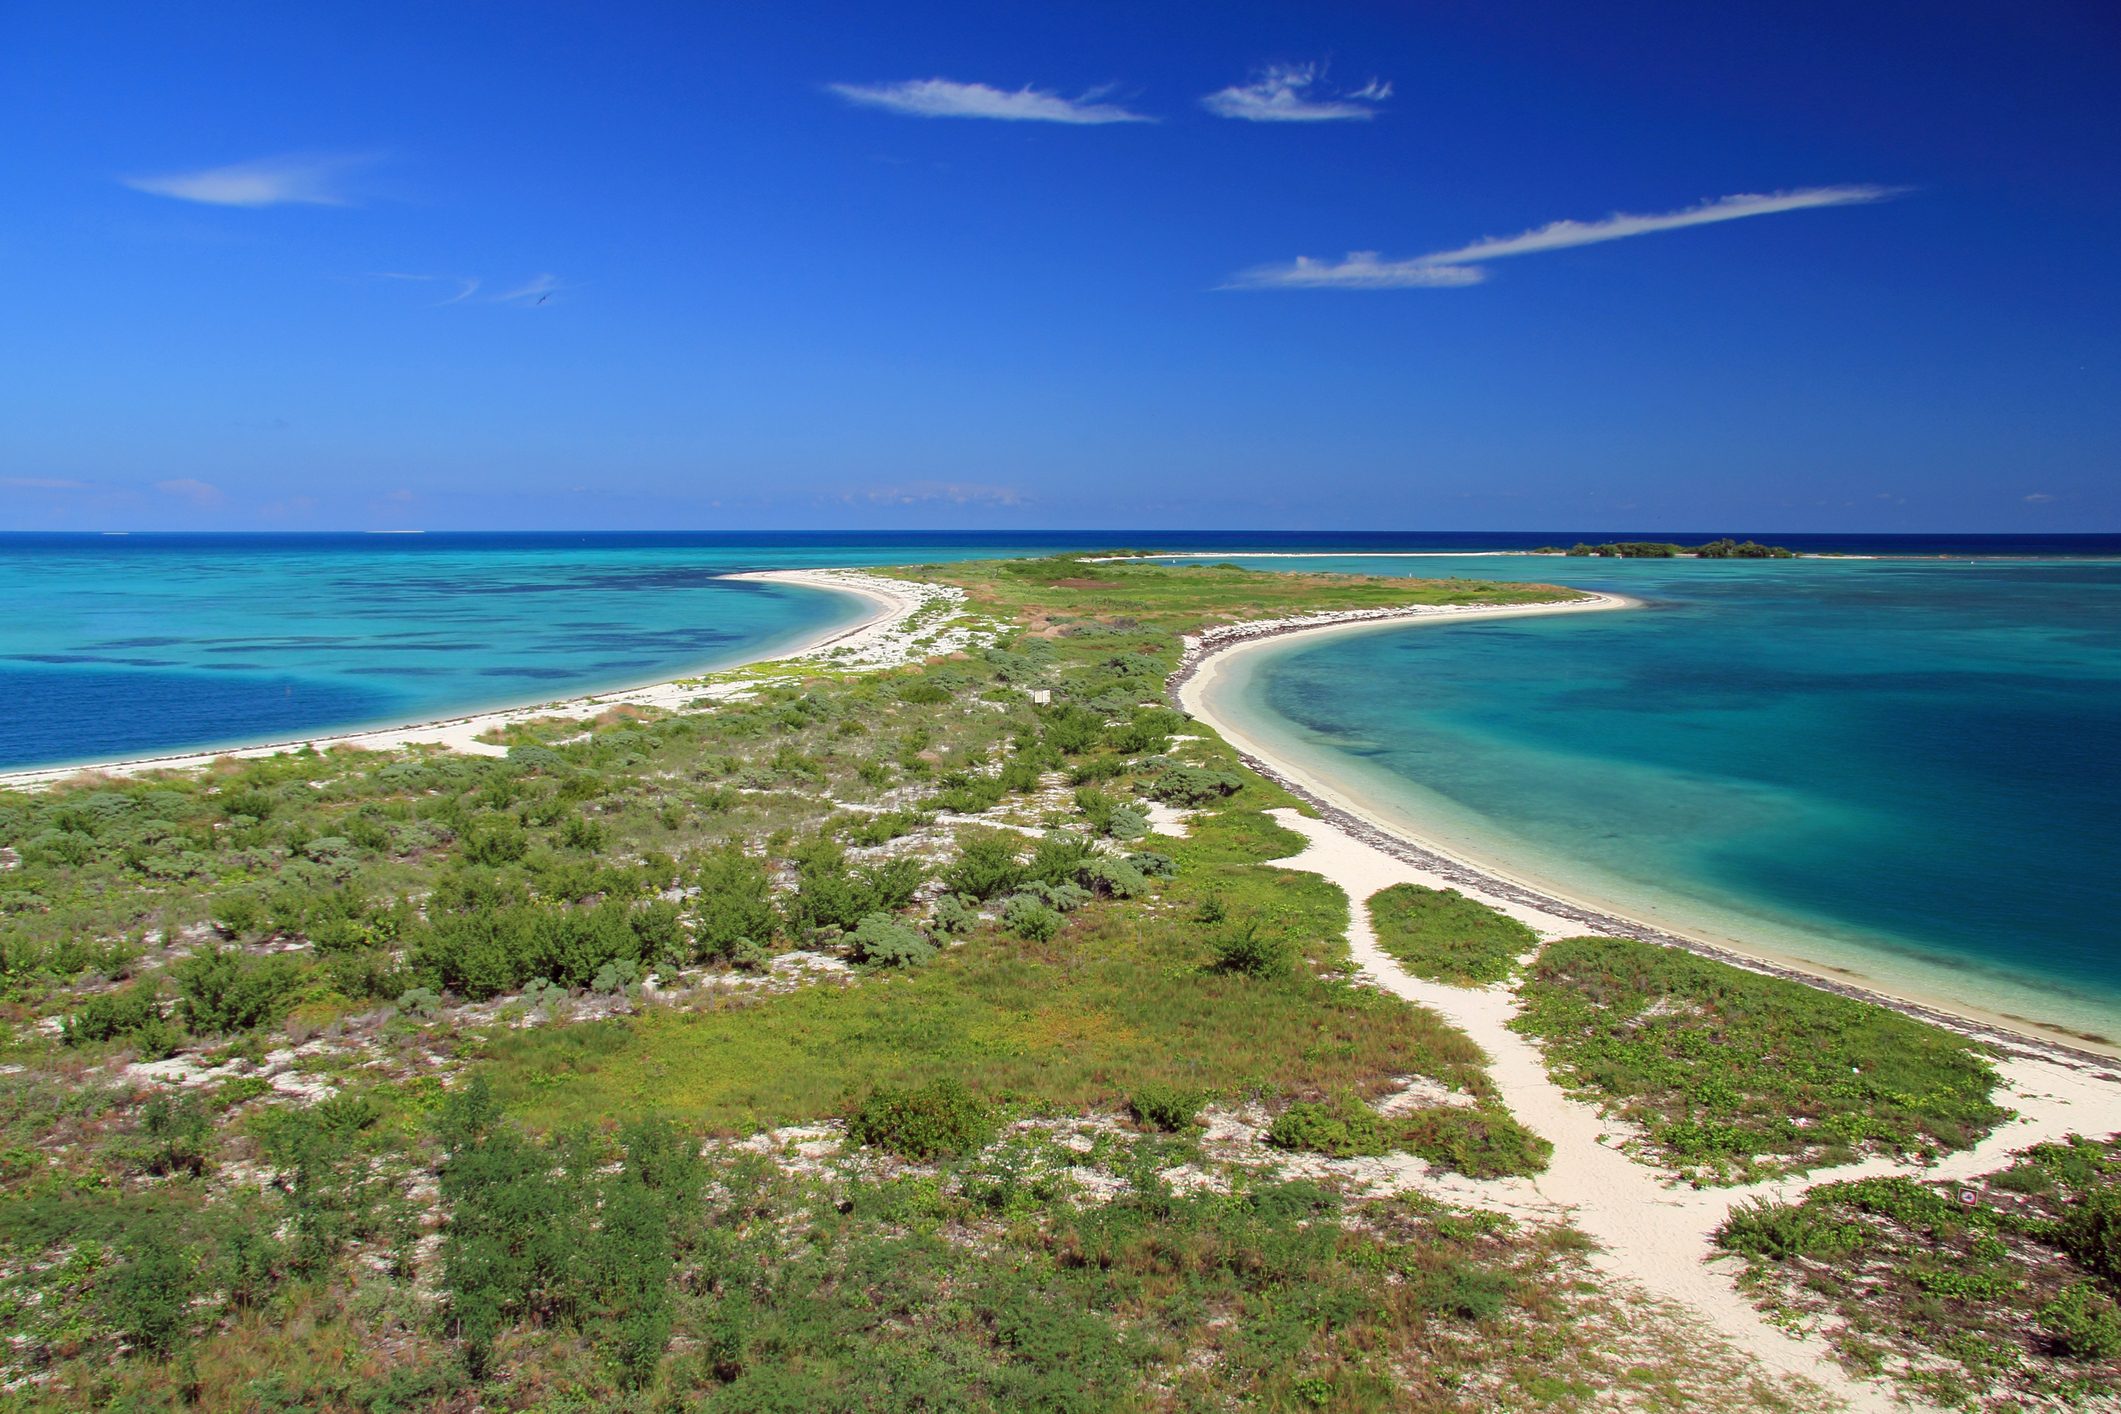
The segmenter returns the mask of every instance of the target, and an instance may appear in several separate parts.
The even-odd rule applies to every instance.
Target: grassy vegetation
[[[787,1265],[787,1287],[694,1296],[755,1267],[764,1248],[731,1256],[726,1229],[802,1222],[819,1193],[753,1183],[781,1212],[705,1219],[673,1154],[784,1124],[846,1121],[851,1151],[942,1158],[1006,1213],[1014,1258],[984,1276],[956,1242],[924,1237],[906,1281],[1003,1282],[1029,1352],[985,1324],[904,1345],[905,1368],[996,1396],[1057,1386],[1079,1335],[1114,1360],[1078,1403],[1129,1404],[1208,1331],[1174,1289],[1137,1296],[1185,1308],[1167,1337],[1087,1314],[1112,1295],[1092,1282],[1056,1312],[1011,1276],[1028,1254],[1084,1244],[1081,1210],[1048,1184],[1036,1202],[988,1171],[1038,1116],[1146,1113],[1182,1132],[1204,1104],[1379,1096],[1411,1075],[1486,1097],[1479,1052],[1435,1018],[1347,980],[1345,897],[1316,878],[1263,863],[1299,844],[1261,811],[1290,802],[1158,702],[1182,632],[1212,621],[1321,608],[1546,596],[1553,591],[1112,566],[1061,560],[931,570],[1020,628],[989,649],[899,672],[744,678],[749,697],[669,715],[635,709],[510,726],[505,758],[335,750],[0,796],[0,972],[12,1065],[0,1179],[0,1304],[25,1334],[6,1359],[29,1404],[98,1405],[133,1396],[219,1407],[409,1407],[461,1399],[523,1407],[567,1387],[621,1402],[651,1387],[805,1405],[881,1377],[864,1303],[821,1292],[815,1264]],[[1198,1207],[1204,1242],[1298,1240],[1316,1211],[1268,1201],[1271,1223],[1128,1171],[1146,1225]],[[1342,1360],[1283,1331],[1202,1386],[1272,1399],[1335,1385]],[[903,1255],[904,1223],[832,1218],[818,1256],[851,1276]],[[1329,1227],[1304,1263],[1352,1290],[1378,1283]],[[750,1358],[667,1355],[727,1348],[742,1309],[776,1308]],[[1187,839],[1148,837],[1145,799],[1201,811]],[[1224,1302],[1270,1286],[1216,1276]],[[1388,1388],[1375,1361],[1351,1388]],[[1412,1307],[1380,1329],[1414,1331]]]
[[[1296,803],[1160,700],[1184,635],[1215,623],[1333,609],[1555,598],[1554,588],[1088,563],[1068,557],[902,571],[959,589],[1003,630],[992,646],[885,673],[739,671],[742,699],[510,725],[504,757],[311,751],[0,798],[0,1101],[0,1408],[411,1409],[444,1408],[1588,1408],[1620,1389],[1650,1408],[1761,1407],[1771,1396],[1654,1315],[1594,1291],[1568,1228],[1521,1231],[1495,1217],[1275,1180],[1272,1150],[1211,1147],[1206,1126],[1237,1104],[1262,1108],[1290,1146],[1351,1155],[1393,1145],[1470,1175],[1536,1171],[1545,1148],[1499,1108],[1473,1044],[1431,1014],[1349,980],[1346,897],[1317,877],[1275,865],[1301,842],[1264,812]],[[1189,811],[1184,837],[1148,834],[1148,801]],[[1378,1108],[1417,1079],[1455,1103]],[[1817,1019],[1785,1006],[1790,1043]]]
[[[1457,986],[1479,986],[1504,981],[1514,972],[1518,960],[1538,946],[1538,936],[1526,925],[1451,889],[1438,890],[1404,882],[1375,893],[1366,903],[1379,946],[1416,976]]]
[[[1647,1151],[1698,1182],[1732,1182],[1844,1162],[1865,1151],[1904,1155],[1966,1148],[2008,1114],[1989,1099],[1997,1077],[1985,1056],[1963,1039],[1880,1008],[1713,962],[1679,950],[1624,939],[1580,938],[1548,944],[1528,973],[1518,1027],[1544,1041],[1549,1065],[1563,1083],[1587,1092],[1641,1130]]]
[[[2039,1145],[2020,1154],[2014,1165],[1980,1182],[1947,1185],[1892,1178],[1821,1185],[1800,1202],[1742,1207],[1717,1235],[1721,1246],[1749,1261],[1748,1287],[1765,1307],[1788,1320],[1818,1323],[1843,1363],[1860,1372],[1888,1374],[1925,1398],[1953,1407],[2015,1409],[2041,1399],[2080,1407],[2121,1393],[2121,1141],[2091,1142],[2074,1136],[2064,1143]]]
[[[1277,1148],[1320,1153],[1339,1158],[1374,1156],[1402,1150],[1419,1156],[1440,1168],[1480,1178],[1535,1174],[1544,1170],[1553,1150],[1551,1144],[1522,1127],[1499,1106],[1439,1106],[1386,1116],[1345,1094],[1330,1103],[1306,1102],[1290,1106],[1273,1123],[1266,1140]]]
[[[1252,810],[1200,818],[1187,839],[1164,842],[1179,870],[1154,899],[1116,900],[1074,913],[1055,937],[1032,944],[988,926],[907,975],[773,995],[735,994],[690,1010],[658,1009],[611,1021],[507,1032],[484,1051],[497,1093],[529,1123],[548,1128],[650,1110],[726,1134],[836,1114],[850,1092],[871,1084],[910,1086],[947,1074],[987,1099],[1049,1112],[1118,1107],[1143,1085],[1178,1085],[1235,1100],[1255,1095],[1313,1097],[1346,1089],[1375,1097],[1398,1076],[1421,1074],[1478,1094],[1488,1092],[1478,1049],[1432,1015],[1345,979],[1346,896],[1317,877],[1252,862],[1295,851],[1301,839]],[[1198,900],[1211,892],[1250,927],[1283,940],[1302,963],[1258,977],[1217,966],[1216,931],[1193,922]]]

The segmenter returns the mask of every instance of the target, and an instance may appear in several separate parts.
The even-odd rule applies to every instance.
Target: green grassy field
[[[0,1321],[0,1409],[1292,1408],[1593,1408],[1619,1389],[1647,1408],[1772,1408],[1775,1396],[1659,1314],[1598,1288],[1573,1231],[1345,1188],[1322,1155],[1405,1150],[1470,1175],[1538,1172],[1547,1153],[1496,1101],[1474,1044],[1437,1017],[1350,980],[1343,893],[1278,863],[1300,840],[1264,812],[1297,804],[1161,700],[1185,632],[1311,610],[1554,599],[1553,587],[1256,573],[1058,558],[899,570],[960,589],[1001,634],[992,647],[890,672],[740,670],[745,699],[510,726],[505,758],[334,750],[0,795],[0,1064]],[[1658,981],[1692,999],[1621,1065],[1568,1051],[1580,1078],[1650,1115],[1673,1107],[1672,1059],[1767,1018],[1757,1069],[1821,1036],[1919,1097],[1887,1115],[1906,1144],[1957,1142],[1983,1123],[1986,1068],[1938,1033],[1805,993],[1761,1006],[1713,972]],[[1433,899],[1381,918],[1405,953],[1479,981],[1518,940],[1496,921]],[[1534,1014],[1557,1026],[1585,996],[1648,997],[1646,973],[1615,994],[1561,944],[1533,974]],[[1759,1086],[1741,1070],[1743,1143],[1783,1159],[1774,1105],[1853,1115],[1858,1103]],[[1149,834],[1147,801],[1187,810],[1184,836]],[[1460,1103],[1375,1108],[1419,1080]],[[1313,1184],[1276,1176],[1292,1153],[1329,1175]]]

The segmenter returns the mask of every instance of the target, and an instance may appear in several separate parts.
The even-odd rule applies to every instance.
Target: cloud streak
[[[1153,122],[1154,118],[1100,100],[1106,90],[1095,90],[1073,99],[1029,86],[1016,90],[1003,90],[984,84],[933,78],[872,85],[833,83],[827,89],[854,104],[923,118],[962,118],[1088,125]]]
[[[442,308],[474,300],[478,303],[538,305],[570,287],[550,273],[541,273],[512,288],[481,294],[485,282],[477,276],[384,271],[373,273],[365,278],[383,281],[423,284],[455,285],[454,291],[426,306],[430,308]]]
[[[224,498],[224,494],[220,488],[210,483],[194,479],[184,478],[159,481],[153,484],[155,490],[166,495],[189,502],[196,506],[204,508],[219,504]]]
[[[288,156],[268,158],[187,172],[122,178],[121,183],[139,192],[202,204],[251,208],[296,204],[339,206],[352,204],[339,183],[346,172],[370,159],[343,156]]]
[[[1352,252],[1338,262],[1301,257],[1288,264],[1256,267],[1233,278],[1223,288],[1328,288],[1351,289],[1432,288],[1479,284],[1487,278],[1484,262],[1741,219],[1808,209],[1879,202],[1900,194],[1902,189],[1875,185],[1842,185],[1800,189],[1770,194],[1740,194],[1713,199],[1677,211],[1655,214],[1617,214],[1598,221],[1561,220],[1509,237],[1483,239],[1461,247],[1400,260],[1385,260],[1377,252]]]
[[[519,287],[492,295],[490,299],[495,303],[539,304],[563,288],[558,279],[550,273],[542,273],[533,277]],[[460,299],[465,297],[472,291],[465,291],[455,298]],[[471,288],[476,289],[475,280]]]
[[[1379,104],[1391,97],[1392,84],[1373,78],[1361,88],[1337,94],[1313,91],[1323,77],[1323,67],[1317,64],[1271,66],[1259,72],[1249,83],[1231,86],[1205,96],[1200,101],[1208,111],[1222,117],[1257,122],[1368,121],[1375,116]]]
[[[1017,488],[982,484],[929,481],[911,483],[844,493],[838,499],[844,503],[865,502],[872,505],[909,507],[946,505],[955,506],[1016,507],[1026,504],[1027,497]]]

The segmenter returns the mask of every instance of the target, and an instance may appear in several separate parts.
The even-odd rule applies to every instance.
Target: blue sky
[[[0,353],[0,529],[1058,527],[2117,530],[2121,514],[2121,10],[2090,4],[1154,4],[789,4],[23,4],[0,10],[0,259],[9,301]]]

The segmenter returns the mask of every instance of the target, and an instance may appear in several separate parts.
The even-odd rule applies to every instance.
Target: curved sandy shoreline
[[[1467,859],[1448,845],[1388,821],[1346,789],[1289,760],[1213,709],[1212,692],[1224,668],[1239,655],[1294,634],[1318,635],[1479,617],[1489,619],[1615,610],[1639,603],[1622,595],[1586,592],[1585,599],[1515,606],[1426,607],[1230,625],[1187,640],[1187,650],[1166,688],[1172,705],[1213,727],[1251,768],[1307,802],[1339,832],[1510,912],[1528,910],[1600,933],[1658,943],[1892,1009],[2005,1050],[2027,1051],[2074,1064],[2109,1066],[2121,1051],[2059,1026],[2053,1035],[2038,1023],[1995,1013],[1951,999],[1916,994],[1836,975],[1821,964],[1647,923],[1490,864]]]
[[[34,788],[88,774],[127,776],[153,770],[197,768],[225,758],[254,758],[310,747],[320,750],[338,747],[378,750],[429,744],[471,754],[504,755],[506,751],[477,739],[496,728],[550,715],[586,715],[618,706],[678,707],[718,690],[700,685],[701,676],[774,662],[832,658],[885,659],[904,652],[896,630],[928,606],[955,593],[850,569],[750,571],[719,576],[726,579],[797,585],[866,600],[869,610],[852,624],[841,624],[773,654],[620,689],[508,706],[457,716],[312,736],[152,756],[34,768],[0,773],[0,789]]]

